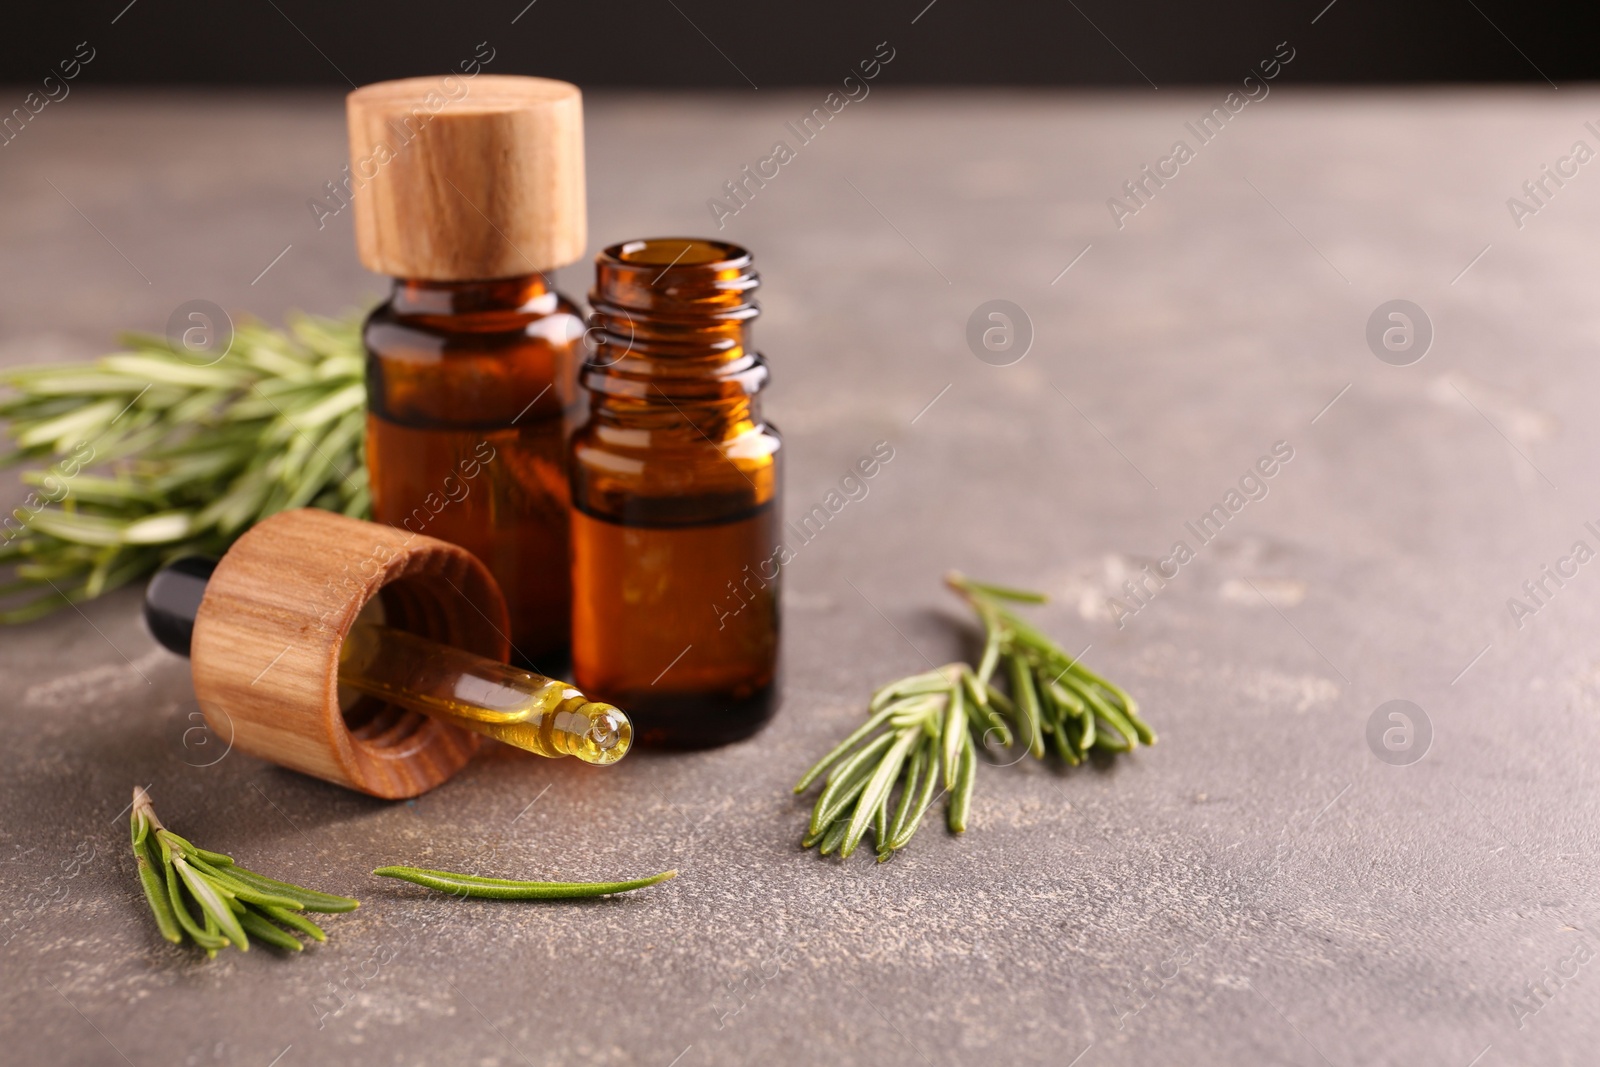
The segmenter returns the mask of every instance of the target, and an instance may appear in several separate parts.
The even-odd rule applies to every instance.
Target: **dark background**
[[[1304,83],[1534,82],[1559,84],[1596,77],[1595,4],[1461,0],[1397,3],[1387,0],[1197,3],[1180,0],[1066,0],[998,3],[988,0],[734,4],[709,0],[468,0],[398,0],[382,4],[287,0],[95,0],[85,4],[30,4],[6,11],[0,37],[0,81],[25,84],[41,80],[84,39],[98,52],[84,79],[96,83],[273,85],[338,85],[452,70],[484,40],[496,51],[491,72],[541,74],[585,85],[741,88],[834,82],[884,39],[898,50],[892,73],[895,84],[1155,86],[1238,81],[1281,40],[1297,47],[1294,80]]]

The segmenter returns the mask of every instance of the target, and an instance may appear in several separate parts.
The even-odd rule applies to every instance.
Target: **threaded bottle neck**
[[[596,285],[590,301],[598,314],[607,320],[597,324],[618,336],[626,336],[627,320],[643,320],[647,325],[669,331],[673,329],[739,331],[760,312],[750,296],[760,284],[749,252],[737,245],[700,238],[654,238],[612,245],[597,257]],[[613,323],[624,328],[616,332],[608,329]]]
[[[747,400],[765,385],[768,373],[763,358],[748,349],[748,328],[761,309],[750,297],[759,284],[750,253],[736,245],[700,238],[656,238],[613,245],[598,255],[596,281],[591,297],[590,355],[582,380],[603,407],[612,398],[630,405],[720,405]]]

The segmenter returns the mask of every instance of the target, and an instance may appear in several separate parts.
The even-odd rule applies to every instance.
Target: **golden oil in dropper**
[[[613,705],[592,701],[569,683],[504,664],[370,621],[360,619],[345,639],[340,655],[339,678],[340,686],[403,707],[436,717],[534,753],[554,758],[570,755],[590,764],[609,765],[624,757],[632,742],[632,727],[626,715]]]

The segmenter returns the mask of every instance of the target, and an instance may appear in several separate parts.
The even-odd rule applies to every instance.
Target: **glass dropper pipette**
[[[570,755],[590,764],[608,765],[619,761],[631,747],[632,725],[623,711],[609,704],[591,701],[572,684],[502,663],[387,626],[377,619],[375,601],[354,624],[341,649],[338,680],[341,686],[431,716],[542,756],[554,758]],[[187,657],[194,619],[215,561],[198,556],[171,562],[153,577],[146,591],[145,618],[153,635],[168,649]]]

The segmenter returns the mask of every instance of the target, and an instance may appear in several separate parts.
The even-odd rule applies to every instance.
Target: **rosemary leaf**
[[[841,858],[847,858],[854,851],[877,811],[885,801],[913,745],[917,743],[922,733],[918,730],[906,732],[899,736],[876,768],[863,790],[840,847]]]
[[[928,809],[936,798],[936,790],[938,786],[938,776],[935,770],[936,765],[930,750],[927,772],[922,780],[920,789],[909,814],[898,831],[891,835],[890,848],[894,851],[904,847],[917,830]]]
[[[298,939],[274,925],[258,913],[247,911],[238,916],[239,923],[247,934],[255,936],[264,942],[289,951],[298,952],[303,951],[304,946]]]
[[[964,745],[970,744],[967,717],[964,700],[964,686],[954,685],[950,690],[943,726],[941,753],[943,778],[947,789],[953,786]]]
[[[967,579],[963,579],[966,587],[988,596],[1000,599],[1033,604],[1047,603],[1047,598],[1044,594]]]
[[[163,828],[160,833],[169,837],[177,842],[187,855],[204,861],[215,867],[230,868],[235,864],[233,858],[227,855],[200,848],[178,835],[167,829]]]
[[[809,769],[793,789],[796,794],[801,793],[835,761],[885,720],[892,714],[892,708],[874,709],[876,713],[866,722]]]
[[[374,875],[398,879],[459,896],[498,899],[560,899],[594,897],[631,891],[672,879],[678,874],[676,868],[645,878],[627,881],[583,883],[520,881],[482,877],[451,872],[402,866],[386,866],[373,870]]]
[[[163,937],[172,943],[180,943],[183,935],[173,911],[164,879],[156,872],[145,844],[141,841],[134,845],[136,863],[141,884],[147,901]]]
[[[838,766],[818,800],[810,828],[813,834],[826,826],[840,810],[864,790],[871,777],[873,766],[872,759],[890,747],[896,736],[892,733],[885,733],[871,742],[848,760]]]
[[[229,892],[208,880],[190,866],[182,855],[173,858],[172,865],[204,913],[215,920],[228,940],[242,951],[249,951],[249,941],[233,912],[224,901],[222,895]]]
[[[1079,751],[1085,754],[1093,747],[1097,738],[1096,719],[1095,715],[1085,713],[1080,717],[1081,731],[1077,741],[1077,747]]]
[[[295,911],[271,905],[263,905],[260,910],[264,916],[274,922],[297,929],[319,942],[326,942],[326,934],[319,925]]]
[[[841,818],[831,826],[821,840],[819,851],[821,855],[826,856],[838,850],[848,830],[850,820]]]
[[[195,921],[185,902],[180,885],[180,881],[174,865],[169,860],[164,863],[166,886],[170,905],[181,927],[201,948],[211,951],[225,947],[228,942],[214,933],[208,931]]]
[[[1040,759],[1044,756],[1042,712],[1032,676],[1025,663],[1020,657],[1012,655],[1003,657],[1007,664],[1015,702],[1020,712],[1021,736],[1027,741],[1031,754]]]
[[[892,852],[894,847],[892,842],[902,836],[909,821],[916,802],[916,796],[925,771],[933,778],[930,754],[931,745],[925,743],[917,748],[913,755],[904,780],[898,804],[888,827],[887,839],[879,844],[880,856],[886,851]]]
[[[955,833],[964,833],[976,776],[976,750],[969,744],[962,751],[960,764],[952,791],[951,801],[947,810],[947,821],[949,829]]]
[[[1115,729],[1097,728],[1094,744],[1094,747],[1117,753],[1124,753],[1132,750],[1132,746],[1125,736]]]
[[[360,902],[352,898],[319,892],[264,876],[237,866],[227,868],[227,874],[232,878],[267,893],[289,897],[302,903],[305,911],[324,913],[340,913],[355,910]]]
[[[267,893],[229,876],[224,868],[216,868],[200,860],[191,858],[188,863],[206,876],[209,881],[220,888],[225,889],[235,898],[262,908],[274,907],[306,911],[306,904],[300,900],[283,895]]]
[[[834,793],[825,793],[814,809],[812,823],[809,829],[810,835],[823,836],[836,819],[848,824],[850,817],[847,811],[852,803],[856,802],[869,783],[875,765],[869,760],[858,764],[849,779]],[[885,735],[885,746],[893,741],[895,734]]]
[[[821,831],[816,833],[808,832],[802,839],[802,848],[810,848],[817,845],[826,835],[828,831],[832,828],[831,824]]]
[[[939,669],[921,674],[915,675],[881,688],[874,695],[870,709],[876,711],[882,705],[902,698],[944,691],[948,684],[948,680]]]

